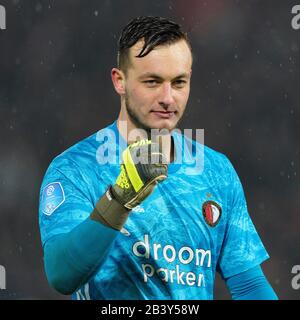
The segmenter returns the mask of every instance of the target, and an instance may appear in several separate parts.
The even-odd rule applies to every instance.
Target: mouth
[[[163,119],[169,119],[173,117],[178,112],[176,111],[158,111],[152,110],[151,113],[153,114],[157,117]]]

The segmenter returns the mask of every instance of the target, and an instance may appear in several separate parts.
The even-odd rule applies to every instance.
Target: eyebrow
[[[148,78],[160,79],[160,80],[164,79],[159,75],[154,73],[148,72],[147,72],[143,74],[139,77],[139,79]],[[188,78],[189,76],[189,74],[187,73],[183,73],[177,76],[173,79],[172,80],[178,79],[181,78]]]

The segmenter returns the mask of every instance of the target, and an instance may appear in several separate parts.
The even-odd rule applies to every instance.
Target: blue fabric
[[[276,294],[269,283],[264,275],[262,270],[260,266],[255,267],[226,279],[226,283],[233,299],[236,300],[279,300]]]
[[[79,252],[93,252],[97,247],[88,246],[72,251],[74,244],[69,247],[67,255],[73,257],[74,264],[82,263],[81,269],[88,273],[85,278],[83,272],[78,283],[83,284],[80,289],[66,278],[62,277],[55,282],[66,282],[58,285],[66,292],[70,292],[76,288],[72,298],[119,299],[213,299],[215,272],[219,271],[225,279],[260,264],[269,257],[249,216],[242,186],[237,174],[227,157],[177,132],[173,132],[176,161],[169,165],[168,178],[156,186],[153,193],[131,212],[123,229],[115,234],[114,241],[104,240],[105,235],[101,230],[91,243],[99,243],[99,251],[85,269],[85,260]],[[76,144],[54,159],[47,170],[41,187],[40,200],[39,220],[42,242],[47,251],[48,241],[60,234],[61,247],[65,241],[69,242],[68,237],[63,235],[71,232],[86,220],[109,185],[114,183],[120,171],[120,155],[127,145],[121,136],[114,121],[114,123]],[[62,259],[56,259],[55,267],[48,268],[48,275],[51,280],[51,272],[64,263]],[[89,241],[82,236],[73,235],[73,242],[82,245],[81,241]],[[101,260],[100,267],[94,272],[90,271],[99,264]],[[67,272],[69,266],[65,265],[63,269]],[[193,146],[192,151],[185,146]],[[101,251],[106,252],[101,259]],[[110,249],[105,250],[104,243]],[[197,161],[193,163],[193,156]],[[53,188],[58,191],[53,193]]]
[[[44,248],[44,261],[46,274],[50,285],[58,291],[64,294],[71,294],[85,284],[89,279],[98,269],[117,233],[116,231],[88,218],[82,223],[76,227],[70,232],[53,236],[46,244]]]

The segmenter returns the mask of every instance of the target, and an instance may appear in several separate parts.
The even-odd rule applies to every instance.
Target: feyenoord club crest
[[[216,226],[220,219],[222,211],[221,207],[216,202],[212,201],[207,201],[203,203],[202,208],[202,212],[205,219],[206,223],[212,227]]]

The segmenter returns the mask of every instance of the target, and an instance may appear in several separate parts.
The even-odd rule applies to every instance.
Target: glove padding
[[[161,150],[161,145],[150,140],[140,140],[128,146],[123,152],[122,157],[121,171],[114,186],[110,186],[102,197],[98,202],[94,210],[91,215],[92,219],[97,220],[117,230],[121,230],[127,219],[130,210],[138,205],[151,194],[156,184],[167,178],[167,172],[168,168],[166,159]]]
[[[128,209],[132,209],[138,205],[147,197],[151,194],[156,184],[161,181],[167,178],[167,167],[166,160],[163,154],[159,149],[160,147],[158,143],[153,143],[149,140],[141,140],[130,145],[122,154],[123,161],[120,174],[117,179],[115,184],[112,188],[112,192],[118,202]]]

